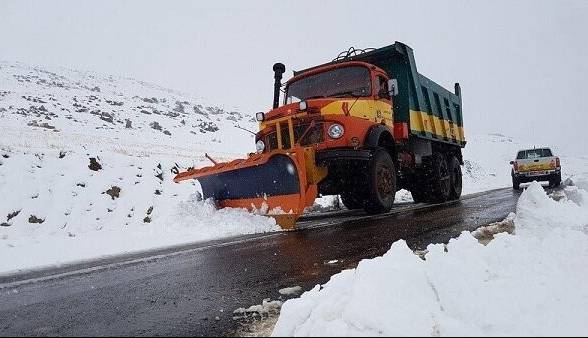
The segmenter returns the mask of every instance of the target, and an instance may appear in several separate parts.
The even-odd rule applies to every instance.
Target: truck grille
[[[284,126],[281,127],[282,147],[284,149],[290,149],[293,144],[298,143],[302,146],[311,146],[309,145],[320,143],[324,141],[323,123],[316,123],[306,134],[303,139],[299,139],[310,125],[311,124],[302,124],[293,126],[295,142],[291,142],[288,127]],[[273,132],[265,136],[266,149],[269,151],[278,149],[277,132]]]

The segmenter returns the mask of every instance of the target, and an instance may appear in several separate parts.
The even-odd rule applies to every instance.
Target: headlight
[[[265,114],[263,112],[260,112],[256,113],[256,120],[260,122],[261,122],[265,120]]]
[[[307,108],[307,102],[305,101],[301,101],[299,104],[299,110],[301,111],[305,111]]]
[[[256,147],[257,153],[262,153],[265,149],[265,143],[261,140],[260,140],[256,142]]]
[[[328,134],[331,138],[336,139],[338,139],[342,137],[344,133],[344,128],[342,125],[338,124],[334,124],[330,126],[328,130]]]

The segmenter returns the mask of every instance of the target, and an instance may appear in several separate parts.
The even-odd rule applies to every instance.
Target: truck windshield
[[[517,156],[517,159],[533,159],[545,157],[553,157],[552,153],[550,149],[545,148],[543,149],[536,149],[520,151],[519,152]]]
[[[315,98],[345,96],[369,96],[371,93],[371,83],[370,72],[366,67],[358,66],[352,66],[341,68],[305,77],[295,82],[289,84],[286,90],[286,104],[308,99]]]

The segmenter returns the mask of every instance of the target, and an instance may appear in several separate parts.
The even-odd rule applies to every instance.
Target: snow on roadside
[[[115,152],[92,149],[89,145],[81,146],[72,145],[67,150],[45,149],[20,149],[4,146],[0,152],[0,213],[0,257],[0,274],[71,263],[103,257],[239,235],[280,230],[273,219],[256,215],[237,209],[216,210],[211,201],[196,201],[194,194],[198,189],[194,182],[179,184],[173,183],[173,169],[177,161],[185,167],[192,165],[192,159],[158,155],[132,156]],[[93,157],[98,166],[89,169]]]
[[[297,295],[301,293],[302,292],[302,288],[299,286],[293,286],[295,287],[291,287],[280,289],[279,292],[281,295],[286,296]]]
[[[480,244],[472,234],[466,232],[446,245],[430,245],[424,260],[415,255],[403,241],[395,242],[388,253],[381,257],[360,262],[356,269],[344,271],[332,277],[329,282],[283,304],[281,314],[273,332],[274,336],[388,336],[405,335],[436,336],[471,335],[481,336],[530,335],[584,335],[588,330],[585,319],[588,315],[588,269],[586,263],[588,256],[588,193],[585,180],[578,178],[576,186],[565,187],[564,197],[557,201],[549,198],[539,183],[532,183],[520,198],[514,220],[516,234],[499,233],[486,245]]]

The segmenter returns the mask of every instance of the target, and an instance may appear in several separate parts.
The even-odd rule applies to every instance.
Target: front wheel
[[[374,153],[372,158],[369,162],[368,167],[368,176],[366,202],[364,206],[365,211],[371,214],[383,213],[389,211],[392,207],[394,202],[396,190],[396,172],[394,163],[389,153],[382,148],[378,148]]]
[[[348,210],[352,210],[361,209],[364,207],[363,203],[363,199],[360,193],[356,192],[347,193],[346,191],[346,193],[342,193],[340,196],[343,204]]]

